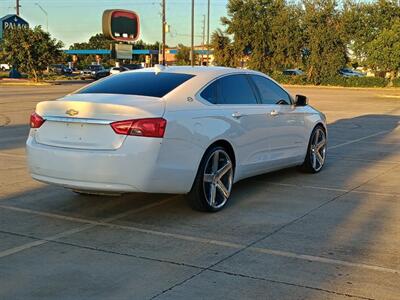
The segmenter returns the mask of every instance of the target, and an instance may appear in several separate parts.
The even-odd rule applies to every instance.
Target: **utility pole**
[[[194,67],[194,34],[194,0],[192,0],[192,6],[191,23],[191,66]]]
[[[162,65],[165,65],[166,63],[166,59],[165,55],[166,49],[166,5],[165,0],[162,0]]]
[[[202,46],[201,61],[201,65],[203,65],[204,55],[205,38],[205,25],[206,27],[205,20],[206,22],[205,17],[205,16],[203,13],[203,18],[202,35]]]
[[[207,66],[209,65],[209,61],[210,43],[210,0],[208,0],[207,17],[207,62],[206,60]]]
[[[16,0],[16,13],[18,17],[20,13],[19,8],[20,10],[20,7],[19,0]]]

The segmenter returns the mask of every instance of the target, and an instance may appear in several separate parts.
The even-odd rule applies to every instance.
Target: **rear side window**
[[[289,96],[285,91],[272,81],[264,77],[257,75],[250,75],[251,78],[255,84],[259,92],[262,104],[292,104]]]
[[[209,102],[213,104],[217,104],[218,86],[218,82],[216,81],[212,83],[201,92],[200,96]]]
[[[106,79],[102,80],[80,90],[77,93],[81,94],[90,93],[121,94],[136,95],[156,97],[162,97],[176,88],[194,76],[189,74],[172,73],[162,72],[157,74],[153,72],[130,72],[128,73],[120,73],[119,75],[107,77]]]
[[[257,104],[256,98],[252,88],[248,80],[245,75],[241,75],[230,75],[222,78],[218,80],[220,87],[221,95],[220,100],[217,104]]]

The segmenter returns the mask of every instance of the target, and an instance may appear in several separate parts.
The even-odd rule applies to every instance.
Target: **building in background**
[[[198,46],[194,46],[194,48],[196,55],[196,65],[207,65],[207,50],[205,46],[201,45],[196,45]],[[170,48],[166,48],[166,64],[169,65],[175,65],[177,61],[176,56],[177,53],[179,48],[177,47],[168,47]],[[210,49],[210,53],[208,57],[208,63],[209,65],[213,65],[214,59],[214,57],[212,53],[213,49]],[[160,52],[159,56],[159,60],[160,62],[162,58],[162,54]]]

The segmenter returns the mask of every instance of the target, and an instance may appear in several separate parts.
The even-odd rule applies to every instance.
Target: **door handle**
[[[233,114],[232,112],[232,117],[236,119],[241,119],[239,118],[244,117],[242,116],[244,115],[239,112],[234,112]]]
[[[276,110],[272,110],[270,113],[270,115],[274,117],[279,115],[279,112]]]

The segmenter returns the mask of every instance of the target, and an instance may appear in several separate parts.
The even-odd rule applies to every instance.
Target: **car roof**
[[[251,70],[245,69],[213,66],[211,67],[203,66],[193,66],[195,67],[187,66],[155,66],[157,67],[138,69],[140,70],[131,70],[134,72],[157,72],[176,73],[196,75],[201,75],[206,76],[215,77],[226,74],[233,73],[249,73],[260,74],[259,72]]]

